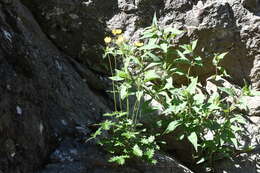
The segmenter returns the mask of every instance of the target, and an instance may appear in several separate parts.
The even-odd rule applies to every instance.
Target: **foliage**
[[[110,162],[115,162],[121,165],[124,164],[126,159],[135,157],[140,158],[149,162],[150,163],[156,163],[156,160],[153,160],[154,152],[160,148],[155,141],[155,136],[151,135],[146,137],[146,129],[143,128],[139,129],[137,128],[142,126],[142,124],[134,123],[132,119],[125,117],[129,114],[126,112],[115,112],[111,113],[108,113],[103,116],[113,117],[115,120],[106,120],[100,124],[99,129],[93,135],[94,139],[98,135],[100,135],[105,131],[109,131],[110,133],[100,139],[99,144],[105,147],[105,149],[115,156],[109,159]]]
[[[175,38],[184,32],[173,28],[160,28],[157,24],[156,16],[154,17],[153,24],[144,30],[141,40],[132,44],[123,38],[120,30],[113,31],[114,37],[106,37],[105,41],[107,44],[104,57],[109,59],[112,76],[114,100],[115,112],[105,115],[113,118],[100,123],[100,127],[93,136],[96,139],[99,134],[101,143],[110,153],[114,155],[109,161],[124,164],[126,159],[137,157],[155,163],[154,154],[159,148],[155,138],[159,135],[151,134],[149,134],[140,122],[141,115],[144,114],[145,106],[150,105],[151,101],[156,102],[156,106],[152,105],[152,109],[161,111],[162,119],[157,123],[159,128],[164,129],[160,135],[163,135],[175,132],[178,127],[182,131],[177,134],[179,140],[188,140],[194,148],[194,156],[200,164],[206,160],[212,161],[217,158],[229,156],[234,150],[239,148],[239,143],[237,139],[237,135],[243,132],[242,125],[246,123],[241,110],[247,108],[245,103],[241,101],[241,97],[246,94],[250,93],[249,87],[245,87],[238,92],[234,87],[228,87],[218,86],[216,83],[228,75],[224,68],[219,65],[221,61],[227,53],[215,54],[213,60],[216,71],[215,75],[209,78],[213,88],[209,89],[202,85],[199,81],[197,76],[191,74],[192,68],[199,67],[203,67],[202,58],[194,54],[197,44],[197,39],[188,44],[178,45],[174,43]],[[129,101],[130,95],[136,98],[133,106],[131,107]],[[123,103],[127,104],[125,112],[120,112],[123,108]],[[183,81],[184,78],[187,84],[180,85],[179,81]],[[117,95],[119,95],[120,101],[119,106],[117,103]],[[104,131],[109,132],[104,136]]]

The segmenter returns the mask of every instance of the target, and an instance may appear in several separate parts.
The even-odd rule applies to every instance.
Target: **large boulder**
[[[103,150],[95,145],[87,143],[73,142],[69,139],[64,139],[61,143],[59,147],[54,151],[50,158],[50,162],[42,171],[37,173],[55,173],[59,172],[66,173],[82,173],[86,172],[99,173],[119,173],[123,172],[132,173],[173,173],[193,173],[191,170],[184,166],[174,158],[168,156],[164,154],[156,154],[156,158],[158,162],[156,165],[147,164],[142,162],[134,162],[127,165],[121,166],[109,163],[107,161],[109,157]]]
[[[0,1],[0,104],[0,131],[1,135],[0,140],[0,172],[9,173],[31,172],[39,168],[44,162],[49,154],[56,146],[61,139],[66,135],[73,135],[74,127],[79,126],[87,127],[98,121],[100,113],[108,111],[108,107],[101,101],[101,97],[95,94],[82,79],[70,63],[69,57],[63,55],[47,38],[27,8],[22,5],[18,0],[11,1]]]

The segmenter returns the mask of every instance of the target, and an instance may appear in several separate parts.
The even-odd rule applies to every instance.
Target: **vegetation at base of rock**
[[[126,159],[134,158],[138,158],[155,164],[154,153],[160,149],[159,145],[158,138],[167,134],[175,134],[179,140],[187,140],[192,144],[194,151],[194,158],[198,164],[207,161],[210,163],[217,159],[230,156],[234,151],[239,149],[240,145],[236,137],[244,133],[243,126],[246,122],[244,115],[247,110],[247,106],[243,97],[252,93],[248,86],[241,89],[220,86],[220,81],[230,77],[220,63],[227,53],[217,54],[213,55],[213,64],[216,70],[215,74],[207,79],[206,84],[210,84],[210,88],[203,85],[199,82],[198,76],[192,74],[191,71],[195,66],[203,68],[202,58],[195,55],[194,51],[197,45],[197,40],[192,41],[188,44],[178,45],[174,44],[175,37],[184,32],[173,28],[160,28],[157,24],[157,20],[154,16],[153,24],[144,31],[140,41],[133,44],[124,39],[121,33],[115,34],[113,38],[106,37],[105,41],[107,44],[104,57],[109,59],[112,76],[113,89],[115,112],[106,114],[109,118],[99,124],[100,126],[92,138],[97,138],[102,146],[114,156],[108,161],[117,163],[121,165],[124,164]],[[158,118],[154,118],[154,122],[149,124],[155,127],[145,127],[142,123],[142,117],[148,112],[159,113]],[[135,97],[135,102],[132,106],[130,102],[130,97]],[[180,85],[178,80],[183,79],[187,84]],[[147,130],[147,128],[156,129],[161,130]],[[119,95],[119,103],[116,101]],[[177,134],[176,129],[180,129]]]

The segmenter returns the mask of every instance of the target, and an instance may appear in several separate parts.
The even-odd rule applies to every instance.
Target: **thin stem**
[[[116,95],[115,87],[115,83],[112,79],[113,96],[114,104],[114,110],[117,111]],[[112,66],[111,59],[109,55],[108,57],[109,63],[111,74],[111,76],[114,76]]]

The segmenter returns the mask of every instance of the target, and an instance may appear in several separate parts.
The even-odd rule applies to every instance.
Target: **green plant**
[[[215,75],[208,79],[212,84],[213,88],[209,90],[200,84],[197,76],[190,74],[194,67],[203,67],[202,58],[194,54],[197,44],[197,39],[188,44],[179,45],[174,43],[175,37],[183,32],[174,28],[160,28],[157,24],[157,19],[154,17],[152,26],[146,28],[139,42],[131,43],[125,40],[121,34],[121,30],[114,30],[114,38],[106,37],[105,41],[108,45],[105,50],[105,57],[109,59],[112,76],[110,79],[113,81],[113,89],[115,112],[105,115],[113,117],[99,124],[100,127],[93,136],[95,138],[99,137],[101,143],[110,153],[114,155],[109,161],[124,164],[126,159],[137,157],[155,163],[154,156],[154,152],[160,149],[156,141],[157,134],[149,134],[140,122],[140,120],[145,111],[144,105],[149,105],[152,101],[156,102],[156,106],[152,104],[152,109],[161,112],[160,120],[156,123],[160,129],[165,129],[159,135],[163,135],[175,132],[176,128],[182,129],[176,136],[181,140],[188,139],[194,148],[194,157],[200,164],[206,160],[212,162],[216,159],[228,156],[234,152],[234,150],[240,147],[236,136],[244,132],[242,127],[246,122],[240,109],[246,109],[245,103],[241,101],[242,94],[237,92],[235,88],[215,85],[214,83],[228,76],[224,68],[219,65],[221,61],[227,53],[215,54],[213,60],[213,64],[216,70]],[[129,101],[130,95],[136,98],[132,107]],[[243,89],[244,93],[249,93],[248,87]],[[123,108],[124,102],[126,107],[124,112],[120,112]],[[121,97],[117,105],[117,96]],[[104,131],[109,132],[104,135]]]
[[[156,161],[153,157],[156,150],[160,149],[155,140],[155,136],[151,134],[150,136],[146,136],[146,129],[142,128],[142,124],[138,123],[134,123],[131,118],[127,118],[128,114],[127,112],[114,112],[112,113],[108,113],[103,116],[113,117],[113,120],[106,120],[100,124],[100,128],[93,135],[94,138],[99,135],[101,135],[104,131],[108,131],[108,134],[102,136],[99,142],[100,145],[104,146],[106,150],[114,156],[109,159],[109,162],[115,162],[121,165],[124,164],[126,159],[133,158],[139,158],[155,165]]]

